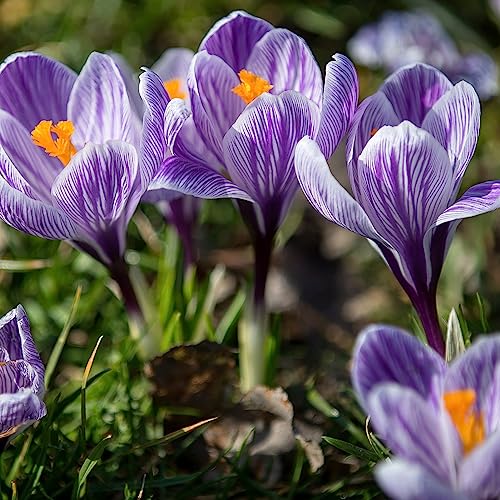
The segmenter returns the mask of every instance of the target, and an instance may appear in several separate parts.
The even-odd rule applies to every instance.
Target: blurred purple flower
[[[31,423],[44,417],[46,413],[46,407],[42,400],[45,392],[44,381],[45,369],[36,348],[31,335],[29,321],[23,308],[20,304],[0,319],[0,439],[11,437]]]
[[[446,254],[457,226],[462,219],[494,210],[500,206],[500,181],[488,181],[472,187],[456,201],[461,181],[475,148],[479,132],[480,106],[475,90],[466,81],[453,85],[441,72],[427,65],[417,64],[399,70],[384,83],[378,92],[364,100],[356,112],[348,137],[347,152],[348,171],[354,198],[349,194],[331,174],[325,158],[316,143],[306,137],[296,147],[296,166],[299,182],[308,200],[323,216],[345,228],[367,237],[384,259],[410,298],[421,320],[430,345],[444,355],[444,345],[436,310],[436,288]]]
[[[0,218],[17,229],[42,238],[69,240],[109,267],[122,260],[125,249],[126,227],[150,179],[148,172],[139,168],[140,121],[132,111],[124,82],[116,65],[108,55],[92,53],[79,76],[61,63],[36,53],[19,53],[11,56],[0,66]]]
[[[156,117],[156,127],[151,129],[151,157],[161,166],[149,188],[150,192],[173,190],[203,198],[236,198],[254,240],[254,246],[269,247],[260,254],[267,255],[276,231],[283,220],[298,186],[293,166],[293,152],[296,144],[305,135],[315,137],[325,155],[329,157],[346,131],[357,103],[358,89],[355,69],[346,57],[337,54],[327,66],[325,90],[319,67],[304,40],[288,30],[275,28],[267,22],[243,12],[234,12],[214,25],[202,42],[199,51],[193,58],[187,80],[192,112],[185,103],[177,99],[170,101],[159,77],[151,70],[141,75],[141,92],[151,115]],[[159,154],[167,145],[174,154],[170,157]],[[259,266],[265,269],[268,263]]]
[[[375,470],[376,479],[386,494],[392,498],[404,500],[430,499],[473,500],[500,498],[500,365],[500,334],[488,336],[478,341],[461,356],[448,365],[432,350],[401,329],[380,325],[374,325],[364,330],[358,339],[354,352],[352,379],[355,390],[361,403],[376,431],[390,448],[396,458],[378,465]]]
[[[487,99],[498,93],[498,69],[492,58],[483,52],[462,55],[453,41],[447,34],[437,19],[429,14],[422,12],[389,11],[384,14],[379,21],[367,25],[361,28],[348,43],[348,52],[356,62],[372,68],[382,68],[389,73],[405,65],[420,62],[429,64],[441,70],[455,83],[463,79],[472,84],[482,99]]]
[[[195,227],[198,221],[199,210],[201,199],[177,193],[177,199],[173,193],[169,192],[164,201],[162,192],[150,191],[143,196],[143,201],[155,203],[158,209],[169,223],[175,228],[183,244],[185,264],[192,264],[195,260],[195,250],[193,242]],[[169,99],[179,98],[184,100],[185,106],[190,107],[189,93],[186,80],[190,64],[194,55],[191,50],[184,48],[173,48],[165,51],[156,63],[152,65],[151,70],[162,80]],[[125,81],[130,98],[137,116],[142,120],[144,109],[144,104],[139,94],[138,79],[124,58],[120,54],[112,53],[111,55],[118,66]]]

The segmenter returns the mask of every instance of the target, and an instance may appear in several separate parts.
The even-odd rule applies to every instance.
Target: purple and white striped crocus
[[[126,273],[123,260],[127,226],[152,176],[152,172],[145,168],[139,168],[141,132],[141,122],[131,107],[125,83],[116,64],[110,56],[98,53],[91,54],[79,75],[61,63],[37,53],[19,53],[8,57],[0,67],[0,219],[17,229],[42,238],[68,240],[76,247],[85,251],[107,266],[121,287],[128,310],[139,318],[140,312]]]
[[[310,203],[325,217],[343,227],[368,238],[384,259],[411,300],[420,318],[430,345],[444,356],[444,345],[436,309],[436,288],[448,248],[458,224],[462,219],[490,211],[500,206],[500,181],[487,181],[470,188],[456,201],[461,181],[475,148],[479,132],[480,110],[479,100],[473,88],[466,81],[454,85],[439,71],[427,65],[417,64],[399,70],[384,83],[378,92],[364,100],[358,109],[348,136],[347,155],[348,170],[353,196],[348,193],[331,174],[325,158],[317,144],[306,137],[296,147],[296,168],[299,182]]]
[[[29,424],[42,418],[46,413],[46,409],[43,399],[45,388],[44,383],[45,369],[32,338],[30,331],[29,321],[23,307],[19,305],[0,319],[0,441],[10,438]]]
[[[157,117],[156,130],[151,130],[149,146],[157,152],[150,155],[161,165],[149,188],[150,192],[172,190],[202,198],[237,198],[243,217],[251,233],[256,251],[256,301],[262,301],[274,235],[284,218],[298,186],[293,166],[293,153],[296,144],[305,134],[316,138],[325,156],[329,157],[346,131],[357,103],[358,93],[357,77],[352,63],[345,57],[337,54],[327,66],[324,90],[321,72],[310,50],[303,39],[286,29],[275,28],[266,21],[238,11],[217,22],[204,39],[191,64],[187,80],[191,109],[180,99],[169,100],[161,79],[150,70],[141,75],[141,92],[151,115]],[[174,154],[168,158],[159,153],[168,149]]]
[[[195,262],[195,250],[193,242],[195,228],[198,218],[201,199],[179,193],[177,198],[173,198],[173,193],[169,193],[166,199],[162,199],[162,194],[155,191],[149,191],[143,196],[142,201],[150,201],[156,204],[157,209],[164,215],[167,222],[175,228],[183,244],[185,265],[188,265]],[[172,48],[166,50],[156,62],[152,65],[151,70],[162,80],[169,99],[180,98],[189,108],[189,97],[187,83],[187,75],[194,53],[186,48]],[[144,109],[144,104],[139,94],[138,81],[132,69],[121,55],[114,53],[110,54],[119,67],[126,84],[133,107],[138,117],[142,120]]]
[[[377,465],[374,474],[380,486],[389,497],[399,500],[436,499],[465,500],[486,500],[500,497],[500,334],[484,336],[449,365],[431,349],[403,330],[385,325],[373,325],[364,330],[358,339],[354,352],[352,379],[356,393],[375,430],[390,448],[395,458]]]

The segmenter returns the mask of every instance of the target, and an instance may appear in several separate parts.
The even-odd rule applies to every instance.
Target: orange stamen
[[[187,96],[186,92],[182,90],[182,84],[181,79],[171,79],[164,82],[164,86],[170,98],[170,99],[179,98],[184,100]]]
[[[370,137],[372,137],[378,132],[379,128],[372,128],[372,130],[370,132]]]
[[[45,152],[51,156],[59,159],[65,167],[72,157],[77,151],[71,141],[71,137],[74,132],[74,126],[71,121],[60,121],[55,126],[51,120],[43,120],[35,127],[31,134],[32,139],[34,144],[43,148]],[[52,137],[54,133],[56,138]]]
[[[474,390],[470,389],[465,389],[461,390],[446,392],[443,397],[445,407],[461,439],[463,445],[464,453],[467,454],[484,441],[485,437],[485,431],[484,420],[482,414],[474,411],[473,406],[476,400],[476,394]]]
[[[233,88],[232,87],[232,92],[239,96],[248,106],[251,102],[262,94],[272,89],[274,87],[268,81],[247,70],[243,69],[238,73],[241,83]]]

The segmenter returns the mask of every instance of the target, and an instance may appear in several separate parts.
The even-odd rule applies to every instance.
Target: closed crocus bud
[[[20,431],[28,425],[45,416],[46,408],[42,399],[45,391],[44,382],[45,369],[31,335],[29,321],[23,307],[19,305],[0,319],[0,442]]]

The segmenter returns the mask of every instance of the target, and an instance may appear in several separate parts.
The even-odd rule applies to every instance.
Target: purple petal
[[[345,134],[350,124],[358,102],[359,86],[356,71],[350,60],[342,54],[335,54],[332,61],[328,63],[326,69],[325,86],[323,98],[321,122],[318,135],[315,139],[326,158],[330,158],[338,144]]]
[[[39,147],[34,145],[28,132],[12,115],[0,110],[0,144],[3,151],[0,155],[0,166],[1,174],[10,185],[31,197],[50,202],[50,191],[53,181],[63,167],[60,161],[56,158],[52,158]],[[23,177],[22,183],[14,181],[13,174],[8,172],[12,167]]]
[[[11,429],[41,419],[46,413],[46,409],[45,405],[34,393],[29,390],[22,390],[12,394],[0,394],[0,436],[3,434],[8,434]]]
[[[172,156],[166,160],[149,186],[148,192],[159,190],[172,190],[197,197],[210,199],[219,198],[237,198],[252,201],[248,194],[216,171],[207,166],[201,164],[197,164],[176,156]]]
[[[142,119],[144,108],[142,100],[139,93],[139,78],[122,55],[114,52],[109,52],[108,54],[113,60],[119,70],[126,87],[130,103],[134,112],[138,118]]]
[[[76,74],[64,65],[52,59],[37,53],[23,52],[9,56],[0,67],[0,107],[16,117],[30,133],[41,120],[51,120],[55,122],[68,119],[67,110],[67,105],[72,88],[76,80]]]
[[[79,76],[72,90],[68,105],[68,116],[75,126],[75,132],[72,139],[77,148],[82,148],[88,143],[102,144],[109,140],[121,140],[138,146],[139,128],[140,124],[138,119],[131,107],[126,86],[118,67],[110,56],[95,52],[90,55]]]
[[[207,149],[196,128],[189,108],[183,100],[179,99],[173,99],[168,105],[165,114],[165,138],[168,146],[173,154],[195,163],[202,163],[217,168],[220,166],[220,161]]]
[[[129,144],[115,141],[100,145],[90,143],[73,157],[71,161],[54,182],[52,193],[56,206],[77,224],[89,243],[102,252],[103,259],[108,262],[123,255],[125,248],[125,236],[126,228],[142,193],[136,191],[136,179],[138,175],[138,163],[136,149]]]
[[[321,71],[312,53],[304,40],[300,37],[285,29],[274,29],[265,35],[256,45],[245,68],[255,74],[265,79],[273,86],[271,93],[279,94],[287,90],[295,90],[311,100],[320,107],[322,102],[323,85]]]
[[[408,120],[417,126],[420,126],[428,112],[440,98],[443,95],[452,88],[452,84],[443,73],[431,66],[423,64],[415,64],[400,69],[387,79],[380,89],[387,97],[391,103],[397,116],[401,121]]]
[[[24,193],[14,188],[10,185],[2,178],[0,178],[0,219],[11,226],[23,232],[36,236],[49,239],[56,239],[60,240],[71,239],[76,235],[75,227],[66,215],[62,213],[56,208],[41,201],[36,200]]]
[[[445,391],[451,391],[465,389],[473,389],[477,396],[476,405],[476,409],[488,416],[496,414],[500,403],[491,399],[492,390],[496,376],[496,371],[500,365],[500,335],[492,335],[487,337],[483,337],[472,345],[463,355],[451,364],[446,377],[445,384]],[[490,421],[487,422],[487,427],[490,432],[498,426],[498,422]]]
[[[486,181],[471,187],[465,192],[459,200],[444,211],[437,219],[436,225],[471,217],[492,211],[500,207],[500,180]]]
[[[179,79],[185,82],[191,62],[193,58],[194,54],[192,50],[185,48],[172,48],[165,51],[158,60],[150,69],[157,74],[164,82],[173,79]]]
[[[400,386],[394,383],[378,384],[370,393],[367,402],[367,409],[374,427],[377,432],[396,456],[421,465],[445,483],[454,484],[456,474],[455,465],[461,452],[455,430],[447,415],[436,410],[433,404],[424,399],[412,389]]]
[[[417,392],[423,399],[430,400],[438,407],[440,403],[442,388],[446,367],[442,358],[433,350],[429,348],[407,332],[399,328],[382,325],[371,325],[363,330],[358,337],[353,353],[352,379],[354,388],[362,405],[366,407],[366,403],[370,393],[379,383],[394,382]]]
[[[206,52],[202,52],[195,55],[188,78],[193,119],[197,129],[203,140],[220,162],[223,161],[222,143],[224,135],[231,127],[245,107],[244,103],[241,98],[232,92],[233,88],[241,83],[235,72],[219,57],[210,55]]]
[[[317,145],[311,138],[305,137],[297,145],[295,152],[295,168],[298,181],[306,197],[311,204],[322,216],[344,228],[366,237],[378,240],[382,239],[376,232],[363,209],[340,184],[331,173],[325,158]]]
[[[466,496],[454,490],[450,484],[443,483],[430,472],[418,464],[401,459],[395,459],[395,460],[383,462],[377,465],[374,472],[377,482],[381,488],[391,499],[398,500],[467,500]]]
[[[287,212],[290,202],[298,187],[294,167],[294,150],[298,141],[307,135],[315,136],[319,123],[319,110],[312,102],[300,94],[290,91],[278,96],[263,94],[248,106],[225,136],[224,140],[225,164],[233,182],[244,189],[261,207],[265,215],[268,210],[272,211],[271,217],[276,216],[279,225]]]
[[[473,450],[463,461],[460,466],[459,473],[459,489],[467,495],[467,498],[482,499],[495,499],[500,497],[500,431],[498,430],[488,437],[486,441]]]
[[[141,168],[142,186],[145,190],[168,154],[168,150],[164,130],[164,116],[170,99],[161,79],[156,73],[146,69],[144,73],[140,75],[140,83],[139,90],[145,105],[145,109],[143,121],[143,131],[141,143]]]
[[[205,50],[210,54],[218,56],[226,62],[236,73],[245,68],[249,57],[254,47],[264,34],[273,29],[272,25],[266,21],[251,15],[243,11],[235,11],[226,17],[218,21],[207,34],[201,43],[199,50]]]
[[[423,121],[422,127],[430,132],[447,151],[454,171],[455,183],[455,192],[457,192],[466,168],[474,152],[479,134],[480,118],[480,104],[477,95],[472,86],[464,82],[460,82],[436,102]]]
[[[429,133],[418,128],[409,122],[405,122],[395,127],[382,127],[368,143],[359,158],[358,162],[360,187],[358,200],[378,233],[382,235],[401,255],[413,255],[416,245],[421,244],[428,229],[433,226],[437,218],[447,206],[452,186],[452,173],[448,157],[445,150]]]
[[[10,361],[15,361],[22,360],[32,367],[39,381],[39,388],[35,392],[39,393],[43,392],[43,384],[45,369],[31,335],[29,321],[23,307],[20,305],[10,311],[0,319],[0,362],[4,363]]]
[[[486,420],[487,427],[490,433],[496,432],[500,431],[500,364],[498,364],[495,370],[493,381],[490,389],[490,393],[487,397],[487,400],[490,402],[489,407],[487,412],[484,416]]]
[[[377,131],[384,126],[393,126],[399,124],[400,120],[396,115],[392,106],[385,94],[381,92],[377,92],[363,101],[356,111],[348,135],[346,149],[346,157],[348,165],[348,171],[352,188],[355,196],[357,197],[359,193],[359,172],[357,164],[358,158],[368,142]]]

